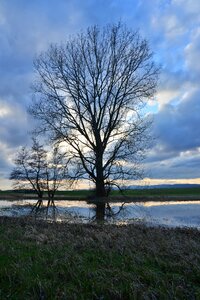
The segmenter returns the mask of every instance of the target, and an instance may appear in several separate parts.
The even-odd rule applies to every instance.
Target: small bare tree
[[[36,139],[33,139],[33,141],[31,149],[27,149],[26,147],[22,147],[17,154],[14,162],[16,166],[12,171],[10,177],[11,180],[14,180],[14,189],[31,189],[38,194],[38,206],[40,207],[42,203],[43,194],[45,189],[45,184],[44,180],[46,165],[46,152]]]
[[[38,197],[38,201],[35,206],[36,210],[42,205],[44,192],[47,192],[48,196],[48,203],[47,207],[51,206],[55,206],[54,201],[55,193],[61,185],[69,186],[70,183],[72,183],[72,178],[70,181],[69,175],[67,171],[68,163],[66,160],[65,155],[59,151],[58,147],[54,147],[53,151],[49,152],[35,139],[33,139],[32,147],[30,149],[26,147],[21,148],[17,154],[15,161],[15,168],[11,171],[10,179],[14,181],[14,189],[31,189],[37,193]]]
[[[139,33],[128,29],[122,23],[115,25],[110,25],[101,29],[97,26],[91,27],[84,33],[78,35],[60,46],[52,45],[46,53],[41,54],[35,62],[35,67],[38,74],[38,81],[35,86],[35,98],[29,112],[41,122],[40,130],[50,133],[53,140],[67,143],[72,159],[81,165],[83,177],[92,180],[95,185],[96,197],[107,197],[107,188],[126,179],[134,179],[141,175],[139,165],[147,144],[147,131],[149,124],[142,114],[142,109],[147,100],[153,97],[155,92],[158,73],[158,69],[152,59],[152,55],[147,42],[140,37]]]
[[[73,184],[74,180],[74,176],[76,177],[74,169],[73,170],[71,175],[69,175],[71,170],[68,169],[70,169],[69,164],[70,166],[70,159],[67,159],[64,153],[60,151],[58,146],[55,146],[51,152],[49,153],[45,169],[45,188],[48,194],[48,203],[47,207],[51,206],[55,206],[54,201],[54,197],[56,192],[60,187],[64,186],[69,188]]]

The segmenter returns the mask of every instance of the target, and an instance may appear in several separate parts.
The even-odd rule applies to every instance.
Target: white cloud
[[[172,102],[173,100],[174,102],[176,98],[181,94],[179,90],[160,90],[162,91],[158,92],[156,97],[160,108],[164,105],[165,105]]]
[[[195,15],[199,13],[200,9],[200,1],[196,0],[172,0],[172,5],[176,5],[174,6],[186,12],[187,12],[188,16],[190,14]]]
[[[165,34],[166,34],[166,38],[171,40],[173,41],[177,39],[178,37],[183,35],[186,31],[186,29],[180,21],[176,15],[166,15],[162,20],[164,28]]]
[[[191,77],[194,78],[194,76],[198,75],[199,77],[200,73],[200,26],[193,31],[192,37],[190,41],[185,48],[186,67],[190,70],[191,73],[195,73],[196,74],[191,74]],[[199,78],[198,76],[198,80],[199,82]]]
[[[3,118],[8,117],[12,115],[12,111],[11,107],[8,106],[5,102],[0,100],[0,119]]]

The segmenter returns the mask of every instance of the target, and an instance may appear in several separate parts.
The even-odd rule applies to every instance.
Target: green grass
[[[140,189],[136,189],[124,190],[122,195],[118,190],[113,190],[110,195],[113,199],[115,197],[126,196],[133,197],[133,198],[138,196],[143,197],[157,197],[174,196],[182,196],[184,199],[184,196],[196,197],[200,196],[200,188],[196,187],[194,188],[165,188],[157,189],[159,188],[152,189],[148,188]],[[75,199],[84,200],[95,193],[91,190],[73,190],[71,191],[57,191],[56,196],[58,197],[62,197],[66,199],[70,199],[74,200]],[[0,191],[0,198],[3,199],[12,196],[18,198],[20,197],[21,193],[10,192],[4,191]],[[30,198],[30,194],[26,194],[26,198]],[[33,196],[37,198],[37,195]]]
[[[86,197],[91,195],[92,193],[93,195],[93,191],[89,190],[73,190],[69,191],[57,191],[56,194],[57,195],[71,196],[74,197]]]
[[[125,190],[124,193],[127,196],[166,196],[191,195],[200,195],[200,188],[159,188],[149,189],[143,188],[145,189],[137,189]],[[110,195],[119,195],[119,191],[112,191],[112,194]]]
[[[32,220],[0,218],[0,299],[9,299],[13,300],[22,299],[99,299],[182,299],[200,299],[200,234],[199,230],[150,228],[139,225],[120,226],[108,225],[87,225],[51,224],[43,222],[34,223]]]
[[[163,196],[172,195],[176,196],[177,195],[200,195],[200,188],[196,187],[194,188],[156,188],[152,189],[148,188],[140,189],[133,189],[125,190],[124,189],[123,194],[127,196],[154,196],[159,195]],[[68,196],[86,197],[91,195],[94,192],[90,190],[75,190],[71,191],[58,191],[57,194]],[[111,192],[111,196],[120,196],[121,194],[119,190],[114,190]]]

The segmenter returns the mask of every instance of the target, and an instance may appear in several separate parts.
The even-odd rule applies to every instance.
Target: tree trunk
[[[96,183],[96,197],[97,201],[96,206],[96,222],[103,221],[105,217],[105,201],[106,193],[105,186],[103,178],[100,178]]]
[[[95,192],[96,198],[105,198],[106,196],[106,191],[105,187],[104,180],[98,180],[96,183],[96,190]]]
[[[100,134],[97,134],[96,132],[96,138],[98,146],[97,150],[96,151],[96,196],[97,198],[106,197],[106,193],[104,180],[103,163],[103,152],[101,143]]]
[[[105,202],[98,202],[100,203],[96,203],[96,221],[99,222],[104,221],[105,215]]]

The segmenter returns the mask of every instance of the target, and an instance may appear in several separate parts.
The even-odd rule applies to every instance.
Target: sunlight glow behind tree
[[[79,165],[81,177],[89,179],[95,184],[95,191],[96,197],[105,197],[110,186],[126,179],[136,179],[142,174],[138,163],[142,160],[148,141],[148,134],[149,122],[142,114],[142,109],[148,99],[152,99],[155,93],[159,68],[153,63],[152,54],[146,40],[142,39],[137,31],[130,30],[124,25],[120,23],[101,28],[97,26],[89,27],[86,32],[81,33],[60,45],[52,45],[47,52],[41,54],[35,61],[35,68],[37,72],[37,82],[34,87],[35,97],[29,111],[37,119],[41,121],[39,131],[49,134],[52,140],[58,142],[67,142],[71,159]]]

